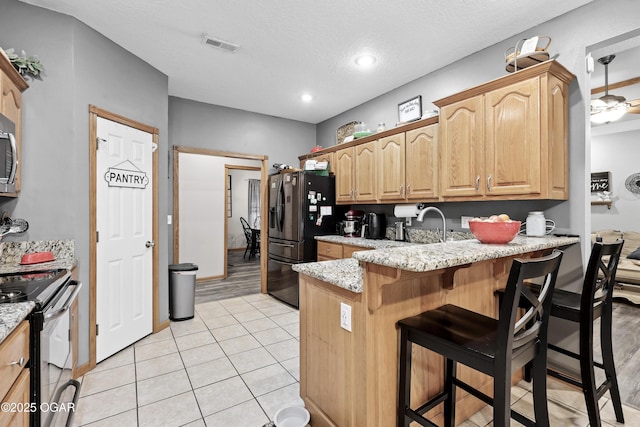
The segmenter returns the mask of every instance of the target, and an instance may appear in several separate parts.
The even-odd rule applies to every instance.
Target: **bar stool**
[[[618,262],[624,241],[606,244],[599,242],[594,243],[585,274],[582,292],[577,293],[556,289],[552,297],[551,317],[564,319],[579,324],[579,353],[573,352],[552,343],[548,343],[548,349],[580,361],[580,378],[576,379],[567,371],[563,371],[561,367],[550,366],[547,371],[549,375],[582,389],[584,393],[590,426],[602,426],[597,401],[609,390],[617,422],[624,423],[622,406],[615,369],[612,342],[612,296]],[[594,361],[593,345],[594,341],[594,321],[600,317],[600,339],[603,363]],[[594,367],[604,370],[605,378],[601,384],[596,384],[595,371]]]
[[[456,387],[460,388],[494,407],[494,427],[509,426],[511,416],[522,424],[529,426],[549,426],[546,392],[546,365],[547,331],[551,300],[563,252],[557,250],[547,256],[528,260],[513,259],[498,320],[450,304],[399,321],[400,335],[399,380],[397,426],[408,426],[413,420],[426,427],[435,425],[422,415],[443,402],[445,426],[451,427],[455,425]],[[410,408],[411,376],[411,349],[413,343],[445,356],[445,383],[444,390],[417,409]],[[529,362],[532,362],[535,423],[510,408],[511,374]],[[493,399],[456,377],[456,367],[458,362],[494,378]],[[539,296],[530,292],[523,282],[536,279],[541,280],[542,288]],[[519,301],[522,296],[531,302],[529,308],[522,317],[516,320]]]

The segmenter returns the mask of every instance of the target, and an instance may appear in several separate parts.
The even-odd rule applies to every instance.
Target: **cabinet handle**
[[[490,174],[487,178],[487,191],[490,192],[491,190],[491,176]]]
[[[22,356],[18,361],[14,361],[9,363],[8,366],[19,365],[23,369],[26,363],[26,360],[24,356]]]
[[[409,195],[410,193],[410,184],[407,184],[406,189],[406,194]]]
[[[404,195],[403,194],[403,186],[401,185],[400,184],[399,191],[400,196]]]
[[[478,174],[475,181],[475,187],[476,191],[479,191],[479,185],[480,177]]]

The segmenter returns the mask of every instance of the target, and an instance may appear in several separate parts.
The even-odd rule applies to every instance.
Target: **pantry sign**
[[[131,161],[128,160],[109,168],[108,169],[104,176],[107,182],[109,187],[120,187],[144,189],[149,182],[146,172],[142,171],[134,165]]]

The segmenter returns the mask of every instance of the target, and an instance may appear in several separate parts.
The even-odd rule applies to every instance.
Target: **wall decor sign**
[[[591,174],[591,179],[590,188],[592,193],[607,191],[612,191],[610,190],[611,172],[595,172]]]
[[[149,182],[149,178],[147,177],[146,172],[142,171],[138,168],[130,161],[127,160],[108,169],[104,176],[107,182],[109,187],[119,187],[144,189]]]
[[[627,190],[635,194],[640,194],[640,173],[635,173],[626,178],[625,185],[627,189]]]
[[[399,104],[398,105],[398,114],[399,122],[403,123],[417,120],[421,118],[422,114],[422,104],[421,95],[417,96]]]

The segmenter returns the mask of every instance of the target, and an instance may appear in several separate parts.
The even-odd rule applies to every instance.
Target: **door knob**
[[[153,241],[147,241],[145,244],[146,247],[148,248],[153,247],[155,246],[155,242]]]

